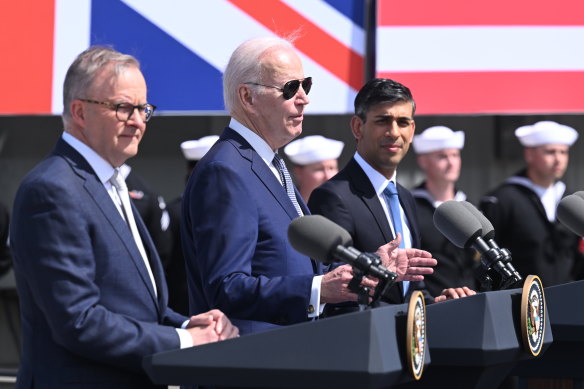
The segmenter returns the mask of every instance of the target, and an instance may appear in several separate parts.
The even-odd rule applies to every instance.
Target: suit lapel
[[[289,216],[292,219],[298,218],[298,214],[295,208],[287,194],[283,186],[263,160],[259,155],[240,134],[229,128],[227,128],[224,133],[225,137],[235,143],[242,157],[249,161],[251,165],[251,169],[258,178],[266,187]],[[301,197],[295,188],[296,197],[302,209],[305,214],[310,214]]]
[[[412,247],[419,247],[420,239],[418,228],[417,216],[417,212],[415,208],[415,201],[413,197],[409,191],[399,184],[398,183],[397,187],[400,203],[404,211],[404,215],[407,220],[410,231],[411,241]]]
[[[347,166],[347,171],[353,183],[353,189],[368,208],[380,231],[385,242],[389,242],[394,238],[390,226],[378,197],[369,179],[353,157]]]
[[[89,195],[93,200],[120,239],[128,252],[132,262],[137,269],[154,302],[158,305],[156,297],[146,268],[140,253],[137,247],[132,234],[127,224],[120,214],[107,191],[91,167],[83,157],[74,149],[64,141],[60,139],[57,145],[56,152],[64,156],[70,163],[74,172],[83,180],[83,186]],[[137,223],[139,218],[136,208],[132,207]]]

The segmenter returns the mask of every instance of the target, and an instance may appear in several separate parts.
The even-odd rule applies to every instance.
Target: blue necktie
[[[394,229],[395,234],[400,233],[401,237],[400,248],[405,248],[405,239],[401,219],[400,208],[398,194],[397,189],[394,182],[390,181],[383,193],[390,210],[390,215]],[[409,286],[409,281],[403,281],[403,285],[404,295],[406,294]]]
[[[280,175],[281,180],[286,191],[288,196],[292,202],[299,216],[303,216],[300,206],[297,200],[294,188],[291,177],[282,158],[276,153],[273,160],[273,164],[277,169]]]

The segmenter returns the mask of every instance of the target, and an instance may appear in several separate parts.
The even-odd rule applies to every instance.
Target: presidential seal
[[[540,353],[544,340],[546,308],[543,287],[540,278],[534,275],[530,275],[526,279],[523,287],[521,307],[521,314],[522,336],[525,350],[535,356]]]
[[[414,291],[411,296],[409,302],[407,320],[406,342],[407,354],[407,361],[410,372],[416,381],[421,378],[424,366],[425,354],[427,345],[426,338],[426,316],[425,301],[423,295],[420,291]]]

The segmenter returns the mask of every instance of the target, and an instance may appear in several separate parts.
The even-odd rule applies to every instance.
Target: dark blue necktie
[[[297,200],[294,188],[291,177],[282,158],[276,153],[272,162],[277,169],[279,173],[281,180],[286,191],[288,196],[292,202],[299,216],[303,216],[300,206]]]
[[[399,232],[401,236],[400,248],[405,248],[405,239],[401,220],[400,207],[397,189],[393,181],[391,180],[383,192],[384,196],[389,207],[390,215],[396,237]],[[405,295],[409,286],[409,281],[403,281],[404,296]]]

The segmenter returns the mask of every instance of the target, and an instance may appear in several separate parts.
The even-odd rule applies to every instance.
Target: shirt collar
[[[388,185],[390,181],[394,183],[397,187],[396,177],[397,171],[395,171],[393,176],[389,180],[384,176],[376,170],[362,158],[357,151],[354,155],[355,160],[364,171],[374,188],[377,195],[380,196]]]
[[[102,183],[108,182],[113,175],[115,168],[87,145],[69,133],[67,132],[63,132],[62,139],[82,155],[82,156],[88,163],[95,172]]]
[[[269,167],[272,163],[275,153],[265,141],[257,134],[246,127],[235,119],[231,118],[229,125],[229,127],[242,136],[260,156],[265,162]]]

